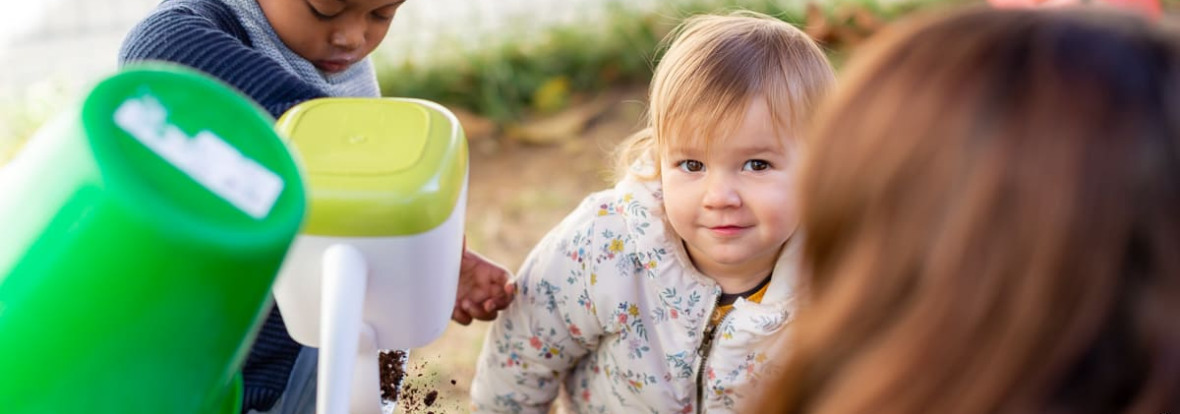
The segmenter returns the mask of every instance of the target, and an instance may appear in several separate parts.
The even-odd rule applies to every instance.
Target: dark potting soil
[[[381,350],[379,353],[379,369],[381,396],[383,404],[394,403],[398,401],[400,389],[406,373],[404,370],[406,359],[406,353],[402,350]]]
[[[424,377],[428,361],[420,361],[411,368],[408,363],[408,354],[402,350],[380,350],[378,357],[382,407],[382,412],[386,414],[393,414],[395,402],[397,411],[403,413],[415,413],[436,414],[437,410],[450,411],[464,411],[457,401],[449,403],[456,406],[445,407],[445,398],[435,387],[435,380],[425,380],[426,384],[411,382],[407,382],[407,376]],[[452,378],[449,382],[453,387],[458,382]],[[438,372],[431,372],[430,377],[436,376]]]

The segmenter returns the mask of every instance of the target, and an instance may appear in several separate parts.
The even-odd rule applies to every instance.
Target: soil
[[[413,366],[410,370],[417,371],[415,381],[408,382],[401,388],[401,399],[397,404],[398,410],[403,413],[426,413],[431,414],[436,413],[462,412],[460,401],[466,401],[466,398],[451,398],[451,404],[444,406],[441,402],[440,388],[437,384],[437,372],[431,374],[431,378],[423,378],[428,363],[422,362]]]
[[[395,403],[399,397],[399,391],[406,374],[403,368],[406,361],[406,353],[402,350],[381,350],[378,357],[381,397],[383,406]]]

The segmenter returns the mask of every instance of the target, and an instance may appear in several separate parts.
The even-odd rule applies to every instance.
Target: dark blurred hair
[[[760,412],[857,414],[862,413],[1180,413],[1180,54],[1175,35],[1134,16],[1095,10],[1002,11],[972,8],[891,28],[866,45],[816,119],[813,151],[802,182],[807,301],[793,329],[787,369],[767,394]]]

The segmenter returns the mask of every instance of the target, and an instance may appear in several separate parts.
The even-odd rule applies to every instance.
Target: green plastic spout
[[[272,127],[273,120],[243,96],[209,77],[171,66],[147,66],[123,71],[99,83],[78,105],[45,125],[0,173],[0,412],[8,414],[78,413],[238,413],[242,389],[238,372],[271,300],[268,292],[305,215],[305,192],[298,166]]]

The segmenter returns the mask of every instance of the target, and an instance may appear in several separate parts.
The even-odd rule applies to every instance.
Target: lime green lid
[[[291,109],[279,119],[276,129],[287,137],[304,164],[310,191],[310,210],[304,234],[332,236],[392,236],[418,234],[437,227],[450,217],[465,185],[468,159],[466,140],[457,121],[445,108],[427,101],[390,98],[325,98],[306,102]]]

